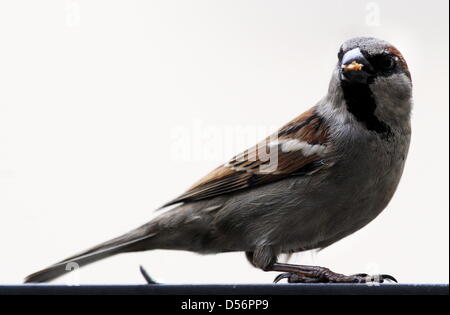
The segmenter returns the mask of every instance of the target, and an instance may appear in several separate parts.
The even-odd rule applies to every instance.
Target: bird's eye
[[[387,58],[383,58],[381,62],[381,68],[387,70],[389,70],[393,68],[395,64],[394,59],[390,57],[385,57]]]
[[[390,70],[394,68],[396,63],[394,57],[393,57],[389,55],[377,55],[379,56],[375,56],[371,62],[371,63],[378,71],[385,72]]]

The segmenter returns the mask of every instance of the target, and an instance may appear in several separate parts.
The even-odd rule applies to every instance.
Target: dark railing
[[[0,295],[10,295],[35,294],[40,295],[57,294],[64,295],[69,294],[82,295],[90,295],[94,294],[109,295],[113,294],[128,295],[134,294],[143,295],[261,295],[374,295],[449,295],[449,284],[381,284],[377,285],[357,284],[239,284],[233,285],[211,284],[207,285],[203,284],[197,285],[192,284],[186,285],[157,284],[141,285],[84,285],[80,286],[48,285],[31,284],[29,285],[0,285]]]

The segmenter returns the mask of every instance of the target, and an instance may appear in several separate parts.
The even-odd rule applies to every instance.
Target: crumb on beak
[[[342,69],[345,71],[360,71],[365,66],[362,64],[358,63],[355,61],[354,61],[351,63],[346,65],[342,65]]]

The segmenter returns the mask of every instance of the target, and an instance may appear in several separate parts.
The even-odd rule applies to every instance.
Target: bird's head
[[[334,87],[344,98],[347,109],[359,121],[365,124],[368,129],[378,132],[387,132],[390,126],[395,127],[409,120],[409,115],[411,110],[412,86],[411,75],[406,62],[399,50],[386,41],[368,37],[357,37],[344,42],[340,48],[338,55],[338,63],[334,73],[330,88]]]
[[[397,81],[400,76],[402,81],[407,87],[411,87],[411,76],[406,62],[399,50],[386,41],[381,40],[374,38],[360,37],[346,41],[341,47],[338,54],[339,61],[338,65],[341,81],[348,83],[365,84],[374,84],[377,79],[392,79]]]

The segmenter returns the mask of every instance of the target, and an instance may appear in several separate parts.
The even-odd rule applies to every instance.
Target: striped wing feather
[[[227,163],[218,167],[187,190],[184,194],[164,205],[163,207],[182,202],[190,202],[214,197],[273,182],[289,176],[299,176],[309,174],[316,171],[325,165],[323,158],[325,153],[329,151],[327,128],[323,120],[317,113],[314,107],[290,122],[273,135],[256,145],[236,156]],[[275,163],[272,154],[276,154]]]

